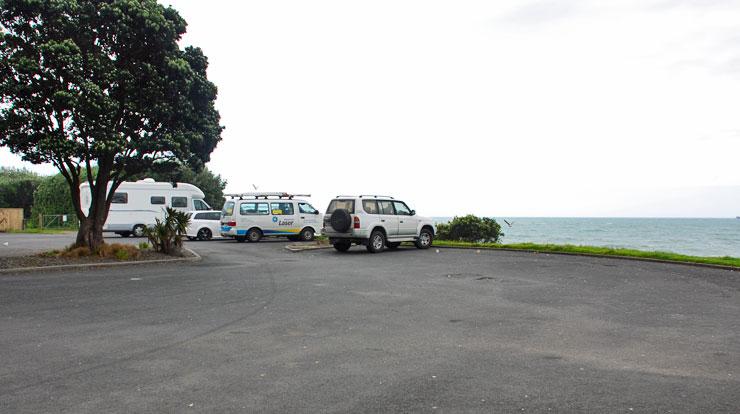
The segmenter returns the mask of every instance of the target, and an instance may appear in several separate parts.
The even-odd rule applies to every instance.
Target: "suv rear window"
[[[333,213],[337,209],[344,209],[351,213],[355,213],[354,208],[355,200],[346,200],[336,199],[331,201],[326,213],[327,214]]]

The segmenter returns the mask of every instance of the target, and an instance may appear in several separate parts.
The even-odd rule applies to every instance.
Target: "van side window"
[[[175,208],[188,208],[187,197],[174,197],[174,195],[171,199],[171,206]]]
[[[217,212],[212,212],[208,213],[201,213],[207,215],[206,219],[211,220],[220,220],[221,216],[220,218],[221,213]]]
[[[240,215],[269,215],[269,209],[267,203],[245,202],[240,205]]]
[[[165,197],[163,196],[152,196],[150,199],[151,204],[154,205],[164,205],[165,203]]]
[[[378,206],[376,201],[374,200],[363,200],[363,208],[366,213],[371,214],[378,214],[379,212]]]
[[[194,215],[193,219],[208,219],[208,213],[198,213]]]
[[[293,203],[289,202],[279,202],[277,203],[271,203],[271,209],[273,215],[293,215],[294,213],[293,207]]]
[[[378,203],[380,214],[387,215],[392,215],[396,214],[394,209],[391,201],[380,200]]]
[[[128,193],[122,192],[115,192],[113,196],[111,202],[115,204],[127,204],[128,202]]]
[[[405,215],[410,216],[411,214],[410,210],[405,203],[399,201],[395,201],[393,202],[396,212],[397,215]]]
[[[305,214],[315,214],[318,212],[317,211],[314,207],[307,203],[298,203],[299,212]]]

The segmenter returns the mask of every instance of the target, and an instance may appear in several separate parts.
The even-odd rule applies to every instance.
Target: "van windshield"
[[[354,200],[342,200],[336,199],[331,201],[326,213],[329,214],[333,213],[337,209],[345,209],[350,213],[354,213]]]
[[[226,201],[223,207],[222,214],[224,217],[228,216],[232,216],[234,211],[234,207],[235,203],[232,201]]]

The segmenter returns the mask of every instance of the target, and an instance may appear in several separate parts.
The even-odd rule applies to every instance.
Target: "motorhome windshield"
[[[195,210],[199,211],[206,210],[211,210],[211,208],[204,200],[198,199],[194,199],[193,201]]]

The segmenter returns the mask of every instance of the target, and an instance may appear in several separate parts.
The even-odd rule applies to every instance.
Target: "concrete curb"
[[[488,248],[476,247],[454,246],[434,246],[433,244],[432,248],[470,250],[493,251],[502,251],[541,254],[564,255],[569,256],[592,257],[636,261],[670,264],[674,264],[717,269],[735,271],[740,271],[740,267],[722,265],[699,263],[666,260],[660,259],[613,255],[595,254],[567,252],[546,252],[534,250],[530,250],[503,248]]]
[[[163,263],[186,262],[194,262],[202,260],[202,257],[197,253],[189,248],[183,247],[183,249],[188,251],[194,256],[190,257],[181,257],[170,259],[162,259],[124,262],[111,262],[97,263],[75,264],[29,267],[2,269],[0,269],[0,274],[19,273],[39,271],[68,270],[94,268],[101,268],[139,265]]]
[[[302,247],[306,245],[290,245],[290,244],[285,246],[285,250],[286,249],[292,252],[300,252],[304,251],[317,250],[331,248],[332,246],[330,245],[324,246],[318,245],[320,246],[312,246]]]

